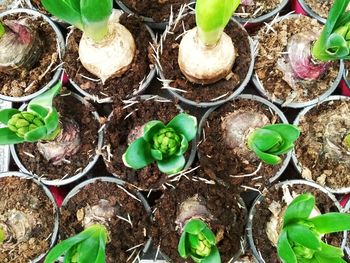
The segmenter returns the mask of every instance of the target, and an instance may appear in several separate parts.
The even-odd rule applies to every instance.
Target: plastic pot
[[[292,0],[295,1],[294,8],[295,6],[296,13],[297,13],[305,14],[317,20],[323,24],[325,24],[326,20],[327,19],[320,16],[311,9],[305,2],[305,0]]]
[[[340,86],[342,94],[342,95],[346,96],[350,96],[350,82],[348,78],[348,74],[349,74],[347,69],[348,68],[344,67],[343,76],[343,78],[341,82],[340,81]]]
[[[82,169],[82,171],[75,175],[66,179],[60,179],[50,180],[44,179],[39,175],[34,174],[26,169],[28,168],[23,165],[18,156],[16,148],[14,145],[10,145],[11,154],[15,162],[19,169],[25,173],[31,174],[42,182],[46,185],[55,186],[60,186],[69,184],[76,181],[86,175],[93,167],[97,161],[99,156],[96,152],[94,156],[87,166]],[[96,151],[97,153],[101,149],[103,141],[103,133],[100,129],[98,133],[98,138],[97,142]],[[72,92],[71,95],[85,105],[90,106],[90,103],[85,100],[81,96],[77,94]],[[99,116],[96,110],[92,112],[92,114],[98,123],[99,121]],[[22,111],[26,108],[27,104],[24,104],[18,109]]]
[[[0,145],[0,172],[5,172],[9,170],[10,160],[10,149],[8,145]],[[0,100],[0,110],[8,108],[12,108],[12,103],[7,101]],[[1,127],[4,125],[0,124],[0,128]]]
[[[65,42],[62,33],[52,20],[40,12],[30,9],[24,9],[20,8],[20,9],[7,10],[7,11],[0,13],[0,19],[7,15],[22,13],[28,14],[28,15],[36,17],[40,17],[46,22],[50,25],[56,34],[56,38],[59,49],[58,51],[60,55],[59,57],[63,57],[65,50]],[[20,97],[13,97],[0,94],[0,99],[9,101],[14,102],[23,102],[28,101],[36,97],[46,91],[54,85],[59,79],[61,75],[62,71],[62,64],[57,67],[57,68],[55,73],[51,80],[44,86],[39,90],[32,94],[26,96]]]

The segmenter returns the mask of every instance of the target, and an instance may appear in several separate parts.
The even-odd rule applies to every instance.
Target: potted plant
[[[66,4],[66,1],[47,0],[43,0],[42,3],[47,10],[53,15],[74,26],[67,38],[67,51],[64,59],[65,65],[65,69],[73,85],[84,95],[99,102],[109,102],[126,98],[136,94],[144,90],[148,85],[156,72],[148,57],[153,41],[151,31],[138,18],[124,14],[117,10],[113,10],[113,0],[108,0],[80,1],[80,7],[78,8],[72,3]]]
[[[333,192],[342,193],[348,193],[350,188],[350,183],[348,175],[350,171],[350,165],[349,150],[350,152],[349,135],[350,127],[348,111],[350,103],[350,97],[335,96],[331,96],[318,105],[308,107],[301,111],[293,123],[300,126],[303,134],[296,144],[295,151],[293,155],[293,161],[296,167],[304,179],[311,180],[316,182],[324,186]]]
[[[0,174],[0,189],[2,193],[0,199],[1,204],[0,211],[0,262],[16,262],[20,263],[35,262],[39,262],[44,257],[46,253],[55,242],[57,237],[59,219],[58,216],[58,210],[53,197],[49,190],[39,181],[25,174],[17,172],[6,172]]]
[[[334,3],[334,0],[319,1],[317,0],[297,0],[298,4],[300,5],[302,9],[305,13],[313,18],[317,19],[320,23],[325,23],[329,12],[333,3]]]
[[[346,59],[349,54],[349,49],[346,44],[347,34],[346,8],[349,1],[335,0],[326,23],[321,32],[321,25],[314,20],[308,17],[296,15],[281,18],[270,25],[271,30],[268,28],[261,29],[258,34],[259,46],[255,68],[255,74],[253,80],[259,91],[269,98],[272,101],[287,107],[299,108],[311,105],[326,98],[335,90],[341,79],[343,71],[343,63],[339,60]]]
[[[213,1],[202,0],[196,2],[196,14],[189,13],[189,8],[182,9],[176,17],[169,22],[168,28],[163,34],[156,52],[158,63],[160,78],[163,83],[163,89],[167,89],[175,97],[188,104],[199,107],[207,107],[221,104],[238,95],[244,88],[250,79],[254,62],[252,41],[244,28],[238,22],[230,19],[240,2],[236,0],[226,1],[217,0]]]
[[[2,73],[0,79],[0,99],[16,102],[27,101],[46,91],[56,83],[61,73],[61,58],[64,53],[64,42],[62,34],[55,24],[46,16],[33,10],[27,9],[14,9],[0,13],[0,69]]]
[[[128,101],[126,105],[115,108],[110,116],[105,129],[105,141],[102,148],[104,160],[109,172],[141,190],[162,189],[175,177],[170,174],[175,174],[190,167],[195,156],[196,143],[194,139],[197,131],[197,122],[196,118],[187,114],[181,113],[183,111],[180,107],[169,100],[156,96],[147,96],[145,95]]]
[[[201,167],[206,175],[210,178],[231,187],[238,188],[235,190],[242,191],[253,190],[258,191],[275,180],[283,173],[289,162],[291,154],[277,156],[283,153],[287,153],[293,145],[293,141],[297,139],[299,134],[298,128],[293,126],[288,125],[288,121],[280,110],[271,103],[257,96],[251,95],[240,95],[238,98],[219,107],[209,109],[202,118],[198,131],[199,142],[198,149],[198,155]],[[271,133],[263,128],[267,125],[277,127],[275,131],[279,134]],[[279,143],[276,143],[277,137],[281,139]],[[271,145],[264,146],[265,143],[271,143]],[[262,144],[258,143],[260,139]],[[257,149],[257,144],[260,149]]]
[[[154,245],[158,252],[169,262],[213,262],[217,263],[222,262],[234,262],[244,253],[245,245],[245,240],[246,208],[242,199],[223,186],[219,185],[214,182],[202,178],[200,174],[196,173],[192,173],[188,175],[189,179],[183,178],[175,189],[165,192],[160,199],[156,201],[152,231],[152,237]]]
[[[71,93],[63,92],[59,96],[55,97],[60,90],[61,84],[57,83],[54,87],[31,101],[27,106],[23,105],[19,110],[11,108],[0,110],[0,122],[7,126],[0,129],[1,138],[0,144],[11,145],[11,153],[16,163],[22,171],[33,174],[42,180],[45,184],[54,185],[63,185],[74,181],[81,177],[92,168],[98,157],[95,152],[102,145],[102,133],[98,134],[99,124],[99,117],[90,104],[89,104],[80,97]]]
[[[54,263],[60,256],[64,256],[65,262],[105,262],[109,263],[116,262],[131,262],[136,261],[140,258],[142,250],[148,239],[149,220],[149,216],[151,212],[147,202],[141,194],[135,191],[129,191],[124,188],[124,182],[114,178],[106,177],[98,177],[86,181],[78,185],[72,189],[64,200],[61,209],[60,234],[61,240],[48,254],[44,263]]]
[[[253,252],[258,262],[282,262],[290,263],[295,262],[312,262],[312,260],[319,262],[346,262],[340,258],[344,256],[341,247],[344,236],[343,231],[350,228],[350,214],[338,213],[341,209],[339,204],[335,197],[328,191],[324,188],[312,182],[301,180],[293,180],[280,183],[271,187],[256,199],[249,215],[248,229],[248,239]]]

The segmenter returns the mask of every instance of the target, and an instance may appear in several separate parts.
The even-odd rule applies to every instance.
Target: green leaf
[[[292,241],[312,250],[318,251],[321,250],[320,238],[313,232],[307,226],[300,224],[296,224],[294,225],[290,225],[285,228],[286,229],[289,241]]]
[[[192,220],[188,221],[184,227],[183,232],[186,232],[193,235],[198,235],[203,229],[207,228],[207,226],[202,220],[198,219],[190,219]]]
[[[277,150],[272,151],[268,151],[268,153],[276,155],[281,155],[287,153],[294,148],[294,144],[290,142],[286,141],[284,141]]]
[[[330,35],[326,42],[325,49],[325,50],[330,56],[339,57],[344,57],[348,55],[349,53],[349,48],[347,42],[344,38],[344,37],[336,33],[334,33]]]
[[[197,131],[197,121],[196,117],[183,113],[181,113],[174,117],[166,126],[166,127],[170,127],[174,129],[178,134],[182,134],[187,140],[189,142],[195,138]]]
[[[32,104],[29,106],[28,104],[28,112],[30,112],[38,115],[43,119],[45,119],[49,113],[50,109],[47,108],[40,105]]]
[[[151,153],[152,157],[156,160],[161,160],[163,159],[163,155],[161,151],[155,149],[151,149]]]
[[[107,237],[105,236],[100,236],[99,241],[99,248],[95,263],[105,263],[106,261],[106,251],[105,253],[106,247],[106,243]]]
[[[5,28],[1,22],[0,25],[0,39],[5,33]]]
[[[150,144],[141,137],[141,138],[136,139],[135,141],[130,144],[127,150],[124,154],[122,158],[125,165],[134,169],[140,169],[148,165],[154,161],[154,159],[151,154],[151,148]]]
[[[343,258],[337,257],[331,257],[333,258],[326,257],[318,253],[315,253],[314,257],[315,257],[317,263],[345,263],[347,262],[342,259]]]
[[[297,126],[288,124],[284,124],[280,124],[267,125],[262,128],[265,129],[277,132],[283,139],[284,141],[288,141],[293,142],[297,140],[299,138],[300,134],[300,128]]]
[[[40,140],[46,137],[47,133],[47,130],[45,126],[40,126],[42,127],[39,127],[26,133],[24,136],[25,141],[31,142],[35,142]]]
[[[221,263],[221,259],[219,251],[217,247],[215,246],[213,246],[211,250],[211,252],[209,256],[204,258],[201,262],[202,263]]]
[[[187,237],[188,243],[189,241],[189,245],[191,248],[195,248],[199,246],[200,244],[201,243],[199,238],[198,235],[188,234]]]
[[[165,127],[165,126],[161,121],[155,120],[153,120],[149,122],[144,126],[144,132],[143,137],[146,141],[150,142],[153,140],[153,136],[161,129]]]
[[[66,253],[64,257],[64,262],[62,263],[72,263],[72,259],[74,255],[74,254],[76,251],[74,247],[73,247],[69,249]]]
[[[180,147],[177,153],[176,154],[177,156],[181,156],[182,155],[187,151],[189,144],[187,140],[183,134],[180,135],[181,138],[181,142]]]
[[[178,245],[178,251],[179,255],[183,258],[187,258],[189,255],[187,248],[186,250],[186,245],[187,235],[188,235],[186,231],[183,231],[183,232],[180,238]]]
[[[28,109],[32,109],[32,105],[40,105],[40,106],[45,108],[49,111],[52,108],[53,102],[54,97],[57,95],[62,85],[59,81],[57,84],[47,91],[30,101],[28,105]],[[56,4],[58,2],[60,2],[64,0],[58,1],[55,0]]]
[[[282,137],[276,132],[261,128],[258,128],[252,132],[249,136],[248,141],[255,144],[255,146],[259,148],[259,150],[264,152],[267,151],[282,142]]]
[[[339,248],[334,246],[329,245],[321,241],[321,251],[319,251],[316,253],[325,257],[340,257],[340,258],[344,256],[343,250]]]
[[[248,141],[248,144],[249,148],[253,150],[260,159],[264,162],[270,165],[276,165],[280,163],[281,163],[282,159],[279,157],[275,155],[267,153],[265,153],[259,150],[259,148],[255,146],[256,145],[252,143],[250,146]]]
[[[12,116],[18,113],[20,113],[20,111],[19,110],[10,108],[11,109],[6,109],[0,110],[0,122],[6,125],[7,125],[9,120],[10,120]]]
[[[47,135],[48,135],[55,131],[57,128],[59,124],[59,115],[56,109],[54,108],[51,109],[53,110],[49,112],[49,113],[44,120],[46,129],[47,129]]]
[[[283,230],[279,237],[278,241],[277,248],[278,255],[283,263],[297,263],[297,259],[295,254],[290,244],[289,243],[287,236],[287,232],[284,230]]]
[[[206,227],[202,229],[202,233],[208,242],[212,245],[216,245],[216,237],[214,233],[212,232],[210,228],[206,226]]]
[[[164,160],[157,160],[157,164],[159,169],[162,173],[169,174],[169,175],[177,173],[181,171],[184,167],[186,162],[184,156],[180,156],[174,155]]]
[[[321,234],[325,234],[344,231],[346,230],[350,230],[350,214],[332,212],[311,218],[308,220],[315,226],[315,230]]]
[[[19,137],[12,131],[7,127],[2,127],[4,128],[0,128],[0,145],[5,145],[16,144],[24,142],[24,139]]]
[[[77,256],[78,262],[91,262],[95,260],[97,256],[99,248],[99,239],[94,238],[90,237],[92,238],[88,238],[79,243],[79,244],[77,248]]]
[[[285,226],[294,221],[296,221],[302,219],[308,219],[315,205],[315,199],[313,195],[309,193],[308,193],[297,196],[290,204],[289,204],[284,214],[283,225]]]

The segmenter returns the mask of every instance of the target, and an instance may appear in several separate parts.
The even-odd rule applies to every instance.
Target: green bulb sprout
[[[300,130],[297,126],[286,124],[275,124],[271,125],[267,125],[261,128],[257,128],[249,134],[247,140],[248,148],[255,152],[256,155],[264,162],[271,165],[275,165],[279,164],[283,160],[278,156],[288,152],[294,147],[294,143],[300,135]]]
[[[278,240],[277,248],[279,257],[283,263],[331,263],[347,263],[341,258],[344,256],[343,252],[340,248],[329,245],[322,241],[322,235],[349,230],[350,230],[350,214],[333,212],[310,218],[310,215],[315,206],[315,197],[308,193],[297,196],[293,201],[292,201],[284,213],[283,224],[283,228]]]
[[[185,224],[178,246],[178,252],[181,257],[185,259],[190,257],[197,263],[221,263],[221,258],[218,249],[216,245],[216,238],[214,234],[208,226],[202,220],[198,219],[191,219]]]
[[[6,239],[6,234],[4,229],[0,226],[0,246]]]
[[[144,127],[144,132],[143,136],[135,140],[131,143],[123,156],[123,161],[125,165],[134,169],[141,169],[155,161],[156,161],[160,171],[167,174],[173,174],[182,170],[185,164],[185,159],[183,155],[187,150],[189,145],[189,142],[195,138],[197,129],[197,121],[195,117],[184,113],[180,113],[175,117],[166,125],[157,120],[149,121]]]
[[[345,137],[344,141],[344,145],[350,150],[350,133]]]

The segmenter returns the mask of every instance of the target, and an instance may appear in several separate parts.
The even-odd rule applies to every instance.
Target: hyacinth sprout
[[[224,31],[234,12],[240,4],[240,0],[196,0],[196,23],[197,27],[187,31],[184,35],[179,46],[178,63],[181,71],[190,82],[201,84],[209,84],[214,83],[226,77],[230,74],[237,55],[232,40]]]
[[[144,127],[143,136],[135,140],[131,143],[123,156],[123,161],[125,165],[134,169],[140,169],[156,161],[160,171],[167,174],[173,174],[182,170],[185,165],[185,159],[183,155],[187,150],[189,145],[189,142],[195,138],[197,129],[197,121],[195,117],[184,113],[180,113],[175,117],[166,125],[157,120],[149,121]]]
[[[279,164],[283,160],[278,156],[288,152],[294,148],[294,143],[300,135],[300,130],[297,126],[286,124],[274,124],[272,125],[267,125],[261,128],[257,128],[248,135],[247,142],[248,148],[255,152],[255,153],[260,159],[266,163],[271,165],[275,165]]]
[[[309,193],[305,193],[295,198],[289,205],[284,213],[283,222],[283,228],[279,236],[278,243],[278,255],[283,263],[311,263],[315,262],[324,263],[332,262],[337,263],[345,263],[347,262],[341,258],[344,256],[342,249],[328,244],[322,241],[322,237],[326,234],[350,230],[350,214],[333,212],[309,218],[311,213],[315,207],[315,197]]]
[[[127,28],[119,23],[120,12],[113,11],[113,0],[76,0],[72,1],[60,0],[42,0],[42,3],[46,10],[53,15],[83,31],[83,35],[79,44],[79,58],[84,68],[94,75],[101,79],[103,83],[107,80],[114,77],[120,77],[130,68],[134,58],[136,50],[136,45],[133,37]]]

